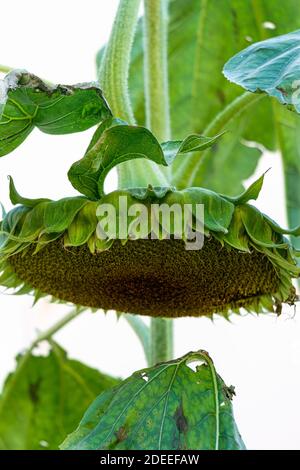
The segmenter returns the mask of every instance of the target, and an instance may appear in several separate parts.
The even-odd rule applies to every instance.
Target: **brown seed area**
[[[170,317],[203,315],[221,311],[229,306],[233,308],[250,305],[254,297],[277,292],[279,281],[274,268],[266,256],[258,252],[244,253],[223,246],[214,239],[205,239],[204,247],[200,250],[186,251],[183,240],[144,240],[128,241],[124,247],[116,240],[109,250],[92,255],[87,246],[65,248],[61,239],[49,244],[37,254],[33,255],[31,250],[9,257],[10,263],[18,277],[32,286],[59,299],[85,306],[135,313],[145,315]]]

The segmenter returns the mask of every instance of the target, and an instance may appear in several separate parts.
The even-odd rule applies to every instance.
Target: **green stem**
[[[225,129],[228,124],[242,113],[250,106],[264,98],[264,97],[268,95],[245,92],[230,103],[210,122],[203,132],[203,135],[208,136],[213,136],[218,134]],[[192,186],[198,170],[199,168],[199,159],[200,157],[202,162],[212,154],[207,150],[200,155],[196,154],[184,160],[174,176],[174,184],[179,183],[181,179],[187,182],[187,186]]]
[[[227,124],[234,118],[238,117],[242,113],[250,106],[257,102],[266,97],[266,95],[262,93],[261,94],[257,93],[245,92],[239,96],[225,107],[223,111],[218,114],[207,126],[204,131],[204,135],[215,135],[222,131]]]
[[[170,130],[167,66],[167,0],[145,0],[145,17],[144,21],[145,31],[145,70],[147,121],[158,138],[164,140],[169,138]],[[101,64],[99,76],[100,84],[115,116],[123,119],[132,125],[136,123],[132,109],[128,87],[128,82],[131,52],[138,15],[140,0],[120,0],[119,7],[108,44]],[[149,184],[163,186],[169,185],[168,172],[152,162],[137,159],[119,165],[118,170],[118,188],[140,186],[145,186]],[[151,333],[152,350],[157,349],[157,353],[152,353],[152,362],[170,359],[172,348],[172,324],[170,320],[157,319],[152,321],[151,328]]]
[[[146,107],[146,123],[159,140],[169,140],[171,135],[170,124],[169,96],[168,87],[167,50],[168,16],[168,2],[164,0],[144,0],[144,63],[145,85]]]
[[[151,360],[150,337],[150,332],[149,328],[144,322],[138,315],[125,314],[121,315],[126,319],[129,324],[139,339],[143,347],[143,348],[147,362],[148,365],[151,365]]]
[[[150,356],[152,365],[162,362],[169,361],[173,356],[173,321],[170,319],[156,318],[152,318],[150,328],[151,355]]]
[[[167,0],[144,0],[144,65],[145,85],[146,107],[146,116],[147,124],[159,140],[166,140],[170,138],[170,117],[169,104],[167,50],[168,14],[167,10],[168,6]],[[152,318],[150,327],[151,357],[151,365],[164,361],[168,361],[172,358],[173,350],[173,327],[172,320],[168,320],[160,318]]]
[[[104,92],[114,115],[126,121],[130,124],[135,124],[135,120],[130,100],[128,85],[128,81],[130,57],[137,21],[140,4],[141,0],[120,0],[118,9],[112,29],[109,41],[106,47],[105,53],[100,67],[99,76],[100,85]]]
[[[8,73],[12,70],[13,70],[12,68],[4,65],[0,64],[0,73]]]
[[[119,6],[110,37],[100,68],[99,75],[100,84],[108,101],[114,115],[124,120],[134,126],[136,123],[130,99],[128,85],[131,51],[138,18],[138,14],[141,0],[120,0]],[[121,188],[143,186],[150,184],[157,186],[162,185],[166,187],[169,183],[165,170],[156,165],[155,163],[143,160],[133,160],[135,161],[125,162],[118,166],[118,187]]]

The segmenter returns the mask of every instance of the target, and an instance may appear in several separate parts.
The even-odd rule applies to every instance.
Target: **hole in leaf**
[[[204,361],[200,359],[195,359],[191,361],[186,363],[187,367],[189,367],[192,371],[197,372],[197,368],[205,364],[205,361]]]
[[[48,341],[45,340],[40,342],[36,345],[32,352],[32,355],[37,356],[41,356],[45,357],[48,356],[51,350],[51,346]]]
[[[273,22],[269,21],[265,21],[264,23],[263,21],[263,26],[265,29],[274,30],[276,29],[276,26]]]
[[[49,445],[49,444],[46,440],[42,440],[39,442],[40,446],[44,447],[48,447]]]

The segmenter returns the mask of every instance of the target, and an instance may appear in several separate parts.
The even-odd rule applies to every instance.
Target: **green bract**
[[[274,222],[248,203],[248,199],[256,199],[263,181],[263,176],[239,197],[230,198],[202,188],[189,188],[179,191],[172,188],[140,188],[114,191],[95,201],[82,196],[62,199],[58,201],[25,199],[19,196],[11,179],[10,184],[11,200],[18,205],[4,217],[1,226],[1,284],[21,292],[32,292],[38,297],[47,293],[60,300],[90,307],[164,317],[210,315],[220,313],[227,316],[230,311],[238,312],[243,307],[249,311],[279,311],[282,302],[293,303],[296,295],[291,280],[299,275],[300,270],[295,263],[293,250],[285,234],[299,235],[299,228],[293,231],[283,230]],[[118,233],[116,239],[100,240],[97,235],[97,208],[103,204],[111,204],[116,210],[117,218],[121,217],[119,202],[120,196],[125,197],[128,209],[141,201],[147,208],[153,203],[171,205],[204,204],[204,242],[203,249],[187,251],[183,241],[174,238],[176,230],[174,224],[170,224],[171,239],[166,239],[162,225],[158,223],[156,239],[150,239],[150,228],[131,239],[132,224],[137,223],[134,217],[126,216],[125,236]],[[194,211],[193,226],[197,222]]]

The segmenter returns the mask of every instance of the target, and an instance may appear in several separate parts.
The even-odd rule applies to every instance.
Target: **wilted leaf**
[[[101,91],[96,83],[85,83],[71,86],[65,85],[52,86],[47,84],[34,75],[24,71],[17,70],[8,74],[0,83],[0,156],[6,155],[21,144],[35,127],[48,134],[65,134],[83,131],[95,125],[104,119],[111,115],[110,111]]]
[[[152,133],[146,127],[128,125],[124,122],[118,119],[108,119],[101,124],[96,131],[84,157],[80,160],[72,165],[68,174],[70,180],[73,186],[80,192],[93,199],[98,199],[103,195],[104,191],[103,187],[105,178],[108,173],[113,167],[129,160],[144,158],[160,165],[167,166],[171,164],[178,155],[193,152],[198,152],[212,146],[218,140],[221,135],[213,137],[206,137],[198,135],[194,135],[188,136],[184,141],[170,141],[160,144]]]
[[[244,449],[244,445],[233,418],[231,400],[234,393],[232,386],[228,388],[216,373],[212,362],[207,353],[201,351],[190,353],[179,359],[136,372],[121,384],[110,391],[105,392],[98,397],[86,412],[77,430],[69,436],[62,446],[63,449],[104,449],[115,450],[128,449],[167,450],[190,449]],[[188,365],[193,362],[197,364],[195,370]]]
[[[75,360],[68,359],[65,352],[54,343],[50,353],[47,357],[30,355],[21,356],[17,359],[18,365],[15,372],[9,375],[5,383],[0,399],[0,449],[10,449],[14,450],[25,449],[56,449],[60,443],[65,437],[78,423],[87,406],[93,401],[98,394],[107,389],[116,385],[118,381],[95,370]]]

